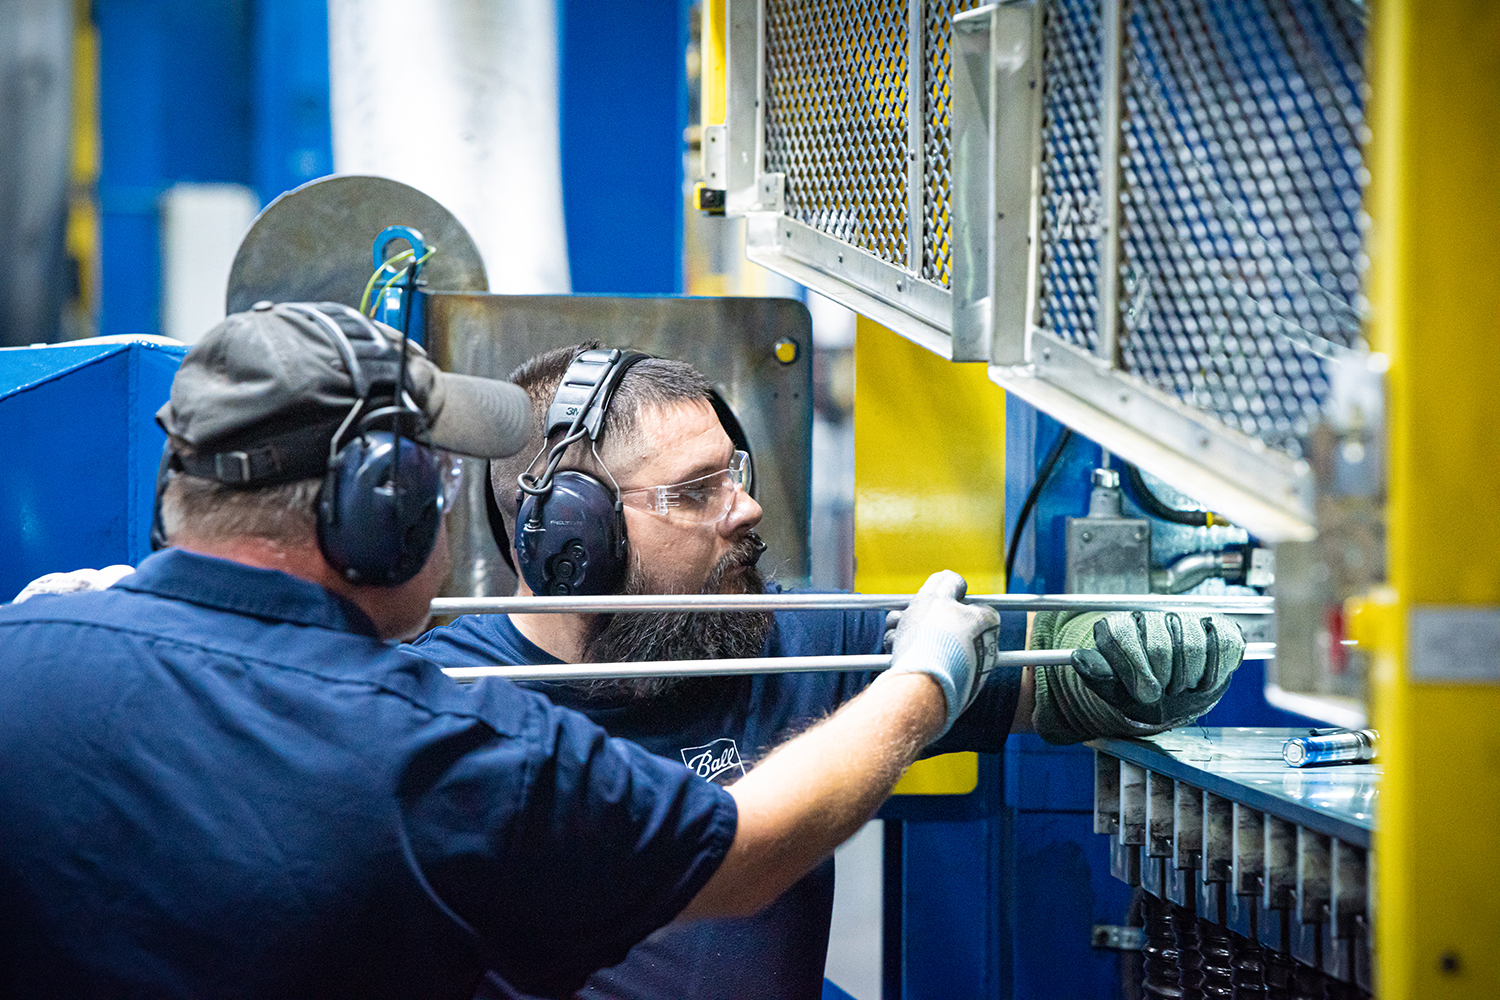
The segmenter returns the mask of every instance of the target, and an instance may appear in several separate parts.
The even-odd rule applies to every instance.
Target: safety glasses
[[[728,468],[692,480],[674,484],[635,488],[620,491],[619,498],[625,505],[653,514],[689,523],[716,523],[728,515],[735,502],[737,491],[750,489],[749,455],[743,451],[734,451]]]
[[[437,467],[442,487],[441,498],[441,510],[444,514],[450,511],[456,501],[462,485],[463,459],[459,456],[443,450],[437,450],[435,454]]]

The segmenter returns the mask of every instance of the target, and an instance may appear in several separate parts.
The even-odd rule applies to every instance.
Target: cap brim
[[[441,393],[440,407],[431,405],[438,400],[429,400],[429,439],[434,446],[465,455],[482,458],[501,458],[510,456],[521,450],[531,438],[532,409],[526,392],[509,382],[451,373],[441,373],[437,375],[434,395]]]

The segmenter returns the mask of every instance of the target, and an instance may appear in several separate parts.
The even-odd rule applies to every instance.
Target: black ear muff
[[[523,494],[519,509],[516,550],[521,576],[536,595],[597,595],[617,593],[625,582],[627,550],[623,509],[612,489],[590,475],[575,471],[555,472],[549,494],[544,497]]]
[[[395,437],[388,431],[366,431],[345,444],[329,464],[318,499],[317,541],[326,560],[351,583],[393,587],[413,578],[426,564],[435,547],[441,520],[442,484],[437,457],[431,450],[404,436],[399,443],[399,467]]]

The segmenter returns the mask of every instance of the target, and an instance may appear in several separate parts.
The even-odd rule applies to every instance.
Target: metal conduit
[[[432,601],[431,612],[436,615],[488,613],[525,614],[552,613],[604,613],[670,611],[771,611],[822,609],[855,610],[897,609],[906,607],[915,595],[906,594],[799,593],[793,594],[723,595],[617,595],[582,597],[498,597],[442,598]],[[1073,611],[1168,610],[1231,614],[1273,614],[1273,598],[1243,596],[1079,595],[988,594],[966,596],[965,603],[982,604],[1001,610],[1069,610]]]
[[[834,671],[881,671],[890,667],[892,657],[888,654],[868,654],[727,659],[706,659],[669,661],[445,668],[443,673],[462,683],[493,677],[517,681],[560,681],[675,676],[718,676],[750,674]],[[1003,651],[997,654],[996,666],[1052,666],[1069,664],[1074,649]],[[1257,642],[1246,645],[1244,659],[1274,659],[1275,643]]]

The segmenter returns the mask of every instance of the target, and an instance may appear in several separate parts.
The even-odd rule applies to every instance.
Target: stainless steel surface
[[[1369,853],[1379,772],[1372,764],[1312,773],[1285,767],[1280,756],[1281,743],[1304,730],[1184,728],[1144,740],[1098,740],[1095,746],[1095,831],[1110,834],[1111,872],[1157,896],[1197,910],[1199,915],[1342,980],[1369,990],[1374,913],[1371,908]]]
[[[1266,676],[1266,697],[1271,703],[1332,724],[1353,729],[1363,728],[1368,718],[1364,703],[1365,665],[1362,658],[1349,656],[1336,623],[1341,621],[1342,601],[1333,593],[1331,576],[1322,556],[1323,547],[1317,542],[1281,542],[1275,548],[1276,616],[1277,637],[1285,656],[1271,667]]]
[[[504,678],[512,681],[613,679],[646,677],[707,676],[838,671],[882,671],[889,668],[892,657],[888,654],[768,657],[541,665],[506,665],[444,668],[444,673],[458,681],[469,682],[483,678]],[[1074,649],[1000,651],[996,654],[995,667],[1062,666],[1070,663]],[[1246,657],[1254,659],[1274,655],[1274,649],[1247,648]]]
[[[809,571],[807,539],[810,512],[811,414],[811,349],[801,350],[790,364],[776,359],[775,342],[785,338],[811,348],[811,322],[805,306],[793,300],[754,298],[508,296],[437,293],[424,298],[428,350],[444,369],[501,378],[535,353],[592,339],[690,362],[716,384],[735,411],[749,439],[756,464],[755,493],[766,513],[758,530],[769,545],[761,569],[790,585],[805,585]],[[464,495],[448,522],[455,569],[444,592],[448,597],[513,594],[515,578],[501,560],[485,518],[483,462],[467,462]]]
[[[950,245],[952,302],[951,330],[953,358],[1012,364],[1025,361],[1025,335],[1032,312],[1032,241],[1036,200],[1035,167],[1041,156],[1039,146],[1041,103],[1039,92],[1041,5],[1035,2],[985,6],[953,17],[951,127]]]
[[[944,357],[952,357],[948,333],[951,317],[951,296],[948,290],[912,275],[902,264],[891,263],[875,253],[850,244],[798,219],[768,211],[749,214],[746,229],[746,255],[752,260],[777,271],[869,317]]]
[[[1194,552],[1181,557],[1167,566],[1151,572],[1151,590],[1156,593],[1177,594],[1190,590],[1208,579],[1225,577],[1240,570],[1244,558],[1238,551],[1220,552]]]
[[[1110,365],[1117,364],[1121,313],[1119,293],[1121,156],[1120,124],[1122,113],[1121,77],[1122,71],[1121,38],[1124,0],[1100,0],[1099,9],[1100,66],[1098,135],[1099,141],[1099,183],[1100,201],[1097,220],[1098,272],[1099,284],[1097,298],[1095,354]]]
[[[1205,790],[1263,813],[1269,813],[1366,848],[1375,825],[1374,807],[1380,770],[1376,763],[1329,769],[1303,770],[1288,768],[1280,755],[1285,740],[1306,730],[1189,727],[1141,740],[1100,740],[1089,743],[1098,751]]]
[[[610,613],[652,611],[761,611],[827,609],[891,609],[907,607],[913,594],[784,593],[752,595],[617,595],[590,597],[513,597],[459,596],[441,597],[432,602],[433,615],[488,613],[524,614],[547,613]],[[1183,610],[1264,616],[1272,612],[1272,600],[1258,597],[1083,594],[1049,595],[1015,594],[969,594],[964,600],[1002,610]]]
[[[1066,518],[1065,585],[1069,593],[1143,594],[1151,591],[1151,522],[1144,519],[1091,515],[1087,518]]]
[[[1075,346],[1038,328],[1030,336],[1029,365],[990,367],[990,376],[998,385],[1108,448],[1113,453],[1166,480],[1266,540],[1305,539],[1313,536],[1313,499],[1308,463],[1267,447],[1263,442],[1222,424],[1182,400],[1147,385],[1127,373],[1105,367],[1088,349]]]
[[[489,287],[482,258],[464,226],[442,205],[416,188],[381,176],[339,175],[317,179],[278,197],[262,210],[243,239],[231,269],[226,295],[227,312],[243,311],[262,298],[279,301],[335,301],[356,307],[372,272],[371,245],[380,231],[391,224],[413,226],[436,252],[421,271],[429,290],[484,291]]]
[[[739,213],[759,207],[758,175],[764,162],[763,125],[764,113],[760,7],[759,0],[726,0],[726,40],[724,149],[720,154],[724,163],[727,213]]]

